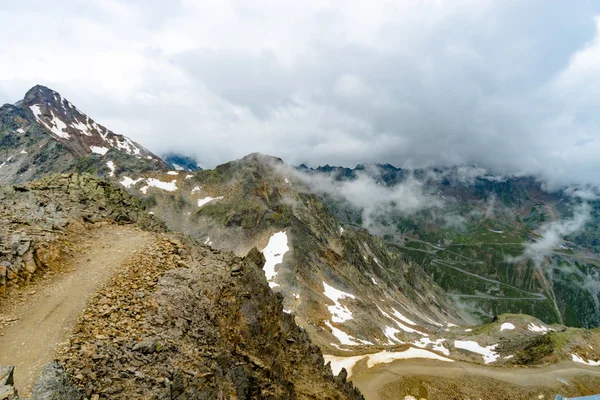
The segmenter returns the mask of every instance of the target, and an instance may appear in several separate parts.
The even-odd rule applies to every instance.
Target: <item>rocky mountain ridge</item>
[[[46,260],[45,255],[52,254],[52,260],[8,279],[8,295],[24,290],[30,281],[42,282],[45,274],[69,264],[68,258],[61,257],[79,239],[67,233],[74,229],[89,229],[109,223],[134,224],[155,234],[156,240],[137,254],[94,299],[82,316],[79,327],[64,351],[59,364],[48,364],[34,388],[32,399],[135,398],[241,398],[299,398],[362,399],[361,394],[342,378],[335,378],[324,362],[319,348],[311,343],[307,333],[296,326],[292,317],[282,311],[282,299],[270,290],[262,271],[263,257],[255,248],[243,259],[199,244],[188,238],[165,232],[163,225],[144,209],[140,202],[109,182],[87,175],[72,174],[50,177],[21,186],[3,187],[3,218],[11,221],[8,230],[16,239],[30,241],[28,250],[35,260]],[[38,229],[48,233],[44,238],[34,237]],[[18,261],[12,251],[8,255],[12,266]]]
[[[227,249],[244,256],[252,247],[259,247],[267,258],[266,277],[273,290],[283,294],[284,309],[295,315],[296,320],[331,357],[331,361],[343,363],[349,357],[354,359],[432,358],[442,361],[457,360],[498,365],[541,364],[573,359],[573,354],[584,360],[596,360],[600,356],[585,347],[589,333],[546,324],[532,317],[516,315],[502,317],[501,323],[478,325],[465,314],[458,313],[455,306],[425,272],[398,248],[356,226],[340,224],[320,198],[314,195],[280,159],[253,154],[242,159],[219,166],[215,169],[193,173],[169,172],[135,180],[123,175],[121,182],[130,192],[142,197],[150,210],[173,230],[182,231],[213,247]],[[512,325],[513,329],[500,329],[504,323]],[[552,339],[547,343],[538,338],[547,336]],[[538,345],[546,349],[537,355]],[[569,344],[564,346],[566,336]]]
[[[393,248],[365,230],[341,226],[318,197],[309,193],[303,185],[292,177],[283,176],[276,169],[285,165],[275,158],[254,154],[243,159],[222,165],[211,171],[201,171],[193,174],[170,172],[136,180],[123,176],[120,180],[131,192],[142,197],[152,212],[174,230],[184,232],[207,244],[244,256],[254,246],[273,256],[267,272],[269,282],[274,291],[284,293],[285,309],[295,313],[299,322],[323,348],[335,348],[347,342],[382,345],[400,343],[403,338],[418,339],[421,335],[411,328],[398,329],[397,324],[403,319],[392,315],[406,315],[427,330],[449,323],[465,323],[468,317],[456,312],[420,267],[411,263]],[[340,341],[342,335],[349,335],[347,339]]]
[[[122,135],[116,134],[91,119],[58,93],[38,84],[27,92],[24,99],[14,105],[6,104],[0,108],[0,184],[7,184],[24,182],[43,177],[53,173],[74,172],[89,172],[97,175],[108,176],[114,175],[116,168],[132,171],[168,170],[167,164],[161,159],[139,144]]]
[[[1,234],[0,251],[2,258],[0,262],[0,294],[6,294],[7,288],[23,285],[30,281],[38,270],[45,270],[57,267],[61,261],[60,240],[68,226],[79,220],[92,223],[107,220],[123,223],[136,223],[147,228],[160,231],[165,229],[162,223],[147,214],[139,200],[105,181],[89,175],[67,174],[52,176],[20,186],[0,186],[0,230]]]

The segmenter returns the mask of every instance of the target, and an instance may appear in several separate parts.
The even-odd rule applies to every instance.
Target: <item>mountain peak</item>
[[[43,102],[60,101],[61,98],[59,93],[43,85],[37,84],[27,91],[24,98],[24,102],[33,102],[31,101]]]
[[[139,158],[143,158],[158,164],[166,168],[166,164],[157,156],[137,143],[122,135],[116,134],[105,127],[97,123],[77,108],[59,93],[45,86],[38,84],[30,89],[26,94],[23,100],[17,103],[18,107],[28,110],[45,132],[61,143],[70,151],[79,157],[94,153],[102,155],[113,149],[122,153]]]

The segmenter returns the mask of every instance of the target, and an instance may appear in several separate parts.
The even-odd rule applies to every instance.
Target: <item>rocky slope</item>
[[[366,229],[339,223],[321,198],[315,196],[298,176],[278,159],[254,154],[211,170],[194,173],[172,172],[133,179],[122,175],[121,182],[130,192],[142,197],[146,205],[173,230],[183,231],[209,246],[230,250],[243,257],[253,247],[260,249],[267,259],[264,271],[271,288],[283,295],[284,310],[295,315],[296,321],[326,353],[335,373],[342,373],[342,367],[350,371],[354,364],[366,361],[369,367],[405,359],[434,359],[442,364],[457,361],[496,366],[531,366],[566,362],[575,365],[594,365],[600,358],[598,351],[599,332],[548,324],[527,315],[503,315],[494,322],[478,325],[458,310],[454,302],[444,295],[428,274],[399,246],[372,235]]]
[[[420,265],[471,314],[485,321],[503,313],[528,313],[550,323],[562,323],[572,326],[594,327],[600,325],[600,298],[597,290],[600,274],[600,261],[597,245],[600,241],[598,226],[600,202],[586,191],[560,190],[546,192],[542,183],[531,177],[504,177],[487,174],[484,170],[472,167],[459,167],[439,169],[405,170],[388,165],[369,165],[352,169],[326,166],[315,169],[300,168],[310,181],[316,177],[327,180],[331,185],[342,184],[346,191],[356,185],[367,183],[384,187],[383,194],[393,200],[394,194],[406,191],[405,199],[418,198],[421,203],[414,209],[406,211],[382,202],[378,209],[369,209],[345,196],[340,196],[330,190],[322,192],[328,205],[342,222],[365,225],[384,236],[387,242],[396,244],[406,256]],[[545,232],[560,239],[548,248],[534,253],[535,246],[529,250],[535,258],[522,258],[529,243],[544,242]],[[581,228],[573,228],[583,221]]]
[[[282,298],[271,291],[263,273],[264,257],[255,248],[244,259],[199,244],[184,237],[165,233],[157,235],[153,243],[140,251],[112,281],[96,295],[81,318],[78,328],[62,353],[59,364],[50,364],[43,372],[33,391],[33,399],[52,398],[76,399],[91,398],[191,398],[295,398],[362,399],[361,394],[342,378],[334,378],[318,347],[312,344],[307,333],[296,325],[292,316],[282,311]],[[161,232],[165,228],[145,210],[139,201],[106,181],[88,175],[71,174],[50,177],[21,186],[3,187],[3,218],[7,223],[4,231],[13,238],[1,260],[24,269],[8,279],[8,294],[18,293],[32,279],[43,279],[40,273],[69,264],[67,255],[77,242],[77,237],[69,234],[74,225],[90,225],[112,223],[133,223],[152,232]],[[23,264],[30,253],[37,270],[28,271]],[[47,254],[52,255],[50,262],[45,262]]]
[[[91,119],[58,93],[48,88],[38,85],[29,90],[23,99],[14,105],[6,104],[0,108],[0,184],[18,183],[40,178],[49,174],[65,172],[88,172],[104,176],[113,176],[122,170],[127,171],[167,170],[168,166],[158,157],[137,143],[122,135],[116,134]]]
[[[63,242],[62,238],[69,231],[65,229],[76,221],[95,222],[110,220],[120,223],[137,223],[149,229],[163,230],[163,225],[145,211],[140,200],[107,182],[89,175],[67,174],[53,176],[19,186],[0,186],[0,294],[5,294],[8,288],[20,286],[27,283],[38,270],[45,270],[58,266],[61,262]],[[67,241],[76,239],[68,236]]]
[[[333,378],[317,347],[310,343],[307,333],[297,327],[292,316],[283,312],[281,297],[270,291],[261,269],[264,259],[256,249],[243,259],[187,241],[163,237],[139,253],[105,290],[99,292],[82,318],[76,333],[61,359],[77,384],[87,396],[119,399],[142,398],[215,399],[228,398],[329,399],[347,398],[360,399],[360,394],[342,380]]]
[[[416,340],[449,323],[467,323],[469,318],[456,310],[418,264],[411,262],[396,249],[365,230],[350,226],[342,226],[330,212],[320,198],[308,192],[307,188],[291,175],[286,176],[284,163],[275,158],[254,154],[243,159],[219,166],[214,170],[197,172],[193,174],[172,172],[135,181],[123,175],[121,182],[133,193],[142,197],[151,211],[173,230],[184,232],[213,247],[232,251],[242,256],[255,246],[267,256],[266,275],[272,288],[284,295],[284,306],[323,348],[338,349],[342,346],[387,345]]]

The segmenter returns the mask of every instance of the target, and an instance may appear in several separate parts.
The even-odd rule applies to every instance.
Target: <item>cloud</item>
[[[567,184],[599,184],[600,152],[598,105],[600,100],[600,6],[592,2],[559,2],[550,7],[542,0],[522,2],[404,0],[400,1],[347,1],[344,6],[313,0],[302,2],[233,0],[225,2],[113,0],[63,1],[57,4],[36,0],[6,4],[0,12],[3,35],[0,52],[12,62],[0,64],[0,102],[15,102],[35,83],[45,84],[57,90],[99,122],[159,152],[172,150],[195,156],[208,168],[255,151],[276,155],[291,163],[350,165],[373,162],[415,167],[466,164],[484,168],[494,175],[535,174],[548,181],[550,189]]]
[[[581,187],[572,186],[565,189],[565,194],[573,198],[578,198],[585,201],[594,201],[599,199],[600,197],[598,194],[598,188],[596,187],[587,186]]]
[[[333,174],[312,174],[284,167],[283,175],[292,174],[306,185],[312,192],[323,195],[324,194],[337,200],[348,204],[353,208],[360,211],[362,215],[362,225],[371,231],[380,232],[384,228],[379,217],[388,218],[395,215],[405,216],[414,214],[420,211],[441,208],[444,204],[441,198],[425,193],[423,189],[423,183],[411,177],[392,186],[387,186],[379,182],[375,176],[371,175],[368,171],[362,172],[357,172],[355,180],[337,180]],[[448,223],[458,223],[456,220]]]
[[[572,218],[547,223],[541,226],[538,230],[540,236],[536,241],[525,244],[525,248],[523,254],[518,257],[509,259],[508,262],[517,262],[526,259],[530,259],[539,267],[546,257],[552,254],[553,249],[557,248],[563,241],[564,237],[583,230],[586,224],[591,218],[591,207],[587,202],[583,202],[574,207]]]

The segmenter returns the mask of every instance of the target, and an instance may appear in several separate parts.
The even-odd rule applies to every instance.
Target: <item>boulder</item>
[[[13,385],[14,383],[14,366],[0,366],[0,386],[7,385]]]
[[[4,385],[0,386],[0,400],[16,400],[17,398],[17,393],[15,388],[11,385]]]
[[[14,386],[14,366],[0,366],[0,400],[10,400],[17,399],[17,392]]]
[[[51,362],[44,366],[32,390],[31,400],[83,400],[83,396],[74,385],[71,381],[66,371],[62,365],[57,362]]]

